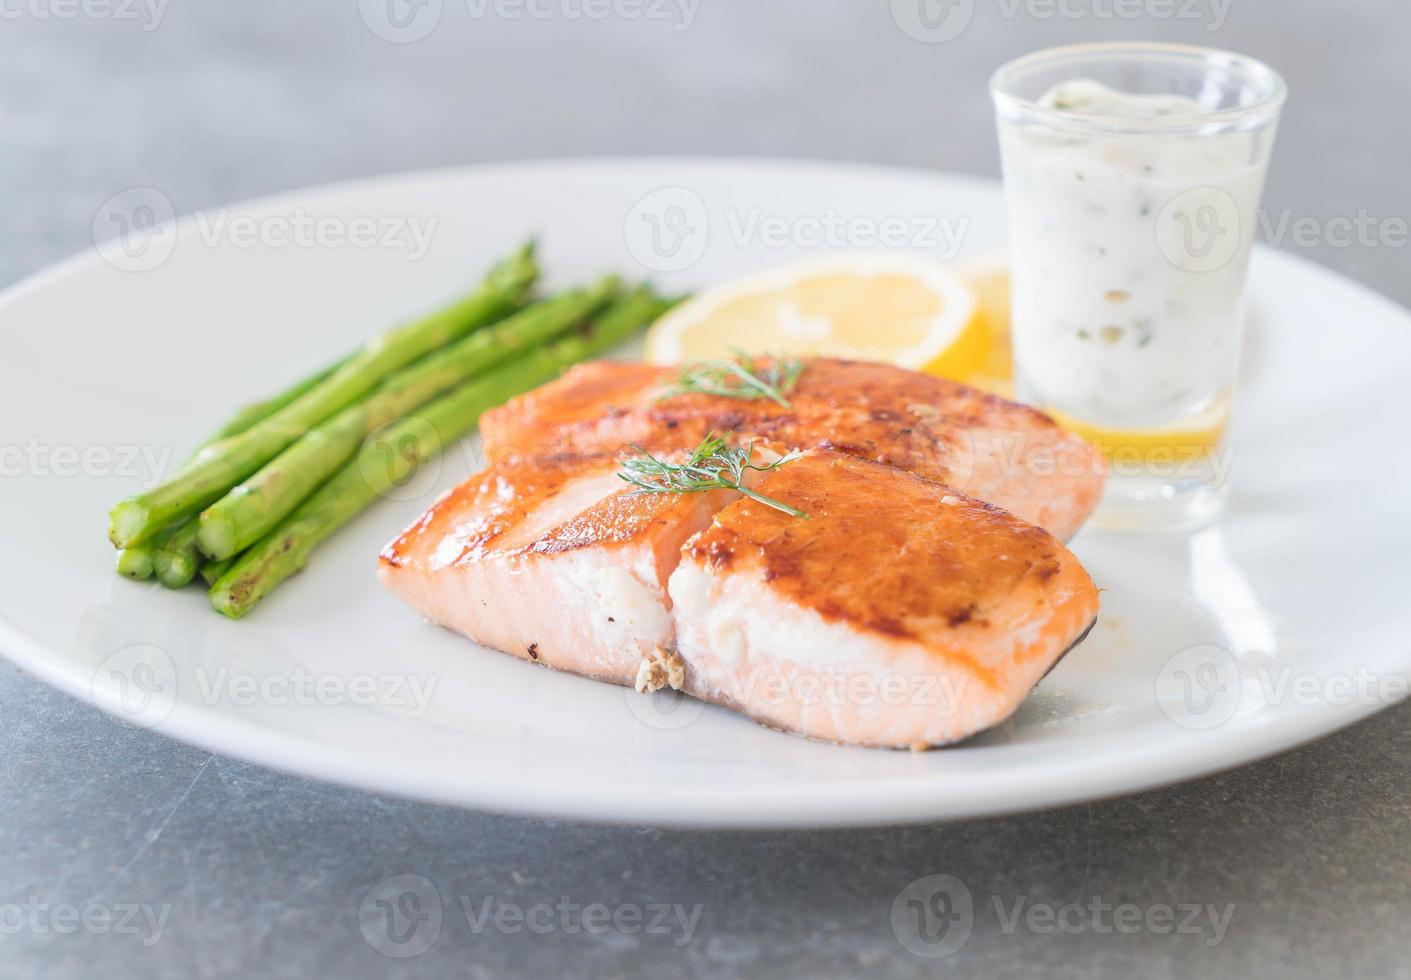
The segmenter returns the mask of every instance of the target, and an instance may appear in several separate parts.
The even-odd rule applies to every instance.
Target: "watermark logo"
[[[151,32],[159,27],[166,11],[168,0],[0,0],[0,20],[72,21],[79,20],[139,23],[141,32]]]
[[[624,220],[624,239],[629,252],[644,268],[654,272],[679,272],[699,262],[713,236],[721,235],[735,249],[759,248],[800,251],[874,250],[880,249],[928,252],[945,261],[958,256],[971,226],[971,216],[928,213],[851,214],[832,207],[801,213],[773,212],[759,206],[723,206],[711,209],[698,192],[686,187],[664,187],[645,194],[632,205]]]
[[[405,252],[412,262],[427,256],[440,220],[436,215],[385,214],[339,215],[313,213],[299,205],[286,212],[254,214],[224,208],[195,211],[187,229],[196,233],[187,239],[206,248],[229,247],[241,249],[379,249]],[[92,232],[99,256],[119,271],[142,272],[160,267],[176,252],[178,237],[174,205],[167,195],[153,187],[140,187],[124,190],[105,201],[94,217]]]
[[[561,20],[570,22],[615,20],[622,21],[658,21],[671,23],[675,32],[687,31],[693,23],[701,0],[465,0],[471,19],[479,20],[489,18],[505,21],[531,20],[536,21]]]
[[[893,22],[908,36],[924,43],[943,43],[956,39],[967,30],[973,19],[975,7],[974,0],[891,0],[890,6]]]
[[[897,894],[891,906],[890,919],[893,934],[904,948],[915,955],[926,958],[943,958],[960,951],[970,939],[974,925],[974,904],[970,889],[956,876],[948,874],[932,874],[912,881]]]
[[[960,251],[970,227],[971,217],[929,214],[891,214],[879,216],[864,214],[846,214],[830,207],[815,214],[782,215],[765,213],[761,208],[739,209],[725,209],[725,223],[733,244],[740,249],[755,244],[766,248],[808,250],[869,249],[903,249],[931,251],[945,261],[953,260]]]
[[[153,644],[136,644],[122,648],[104,659],[96,668],[92,682],[95,701],[113,713],[141,727],[153,728],[168,719],[183,694],[194,703],[240,709],[260,706],[345,707],[398,709],[414,719],[428,713],[440,681],[439,675],[406,673],[317,673],[298,663],[287,669],[256,673],[240,671],[223,662],[213,669],[204,664],[190,665],[179,678],[173,657]]]
[[[314,214],[297,205],[288,212],[258,216],[233,212],[228,209],[198,210],[193,216],[200,243],[209,249],[224,245],[239,248],[368,249],[381,249],[405,252],[411,261],[418,261],[428,254],[439,220],[435,215],[359,215],[351,217]]]
[[[528,933],[541,936],[556,933],[572,936],[614,933],[625,936],[670,936],[673,946],[684,947],[692,940],[704,907],[698,903],[690,906],[680,903],[625,903],[611,907],[599,902],[583,904],[567,896],[561,896],[553,902],[538,902],[527,905],[498,899],[492,895],[475,900],[466,894],[459,898],[462,912],[471,933],[478,936],[488,932],[507,934]]]
[[[381,498],[400,501],[411,501],[421,499],[431,492],[441,476],[441,442],[439,434],[433,425],[420,416],[408,416],[388,423],[367,439],[357,457],[357,467],[362,478]]]
[[[472,22],[494,20],[510,23],[521,21],[540,22],[552,21],[577,22],[632,21],[670,23],[674,32],[686,31],[693,25],[701,0],[464,0],[465,12]],[[424,39],[436,29],[442,19],[444,0],[359,0],[360,13],[365,26],[378,38],[393,43],[409,43]]]
[[[421,875],[403,874],[385,879],[374,886],[363,899],[358,908],[359,928],[365,940],[371,948],[385,956],[398,959],[419,956],[433,946],[439,937],[443,921],[442,899],[439,891],[431,881]]]
[[[691,268],[704,254],[709,240],[709,216],[705,203],[698,193],[684,187],[663,187],[644,195],[629,210],[624,221],[624,238],[629,252],[635,260],[648,270],[661,273],[676,272]]]
[[[439,676],[395,673],[318,674],[298,664],[291,671],[255,674],[236,671],[226,664],[219,664],[213,672],[201,664],[194,670],[195,694],[204,705],[226,704],[240,709],[260,705],[313,707],[342,705],[404,709],[409,718],[423,717],[429,708],[439,681]]]
[[[1168,21],[1201,22],[1207,32],[1218,32],[1227,22],[1233,0],[998,0],[1001,16],[1006,20],[1014,20],[1021,16],[1040,21],[1059,19],[1071,21],[1130,22],[1145,20],[1164,22]]]
[[[1236,448],[1217,439],[1197,437],[1189,440],[1175,439],[1169,444],[1146,446],[1117,446],[1098,451],[1086,442],[1069,440],[1056,443],[1046,435],[1038,439],[1026,433],[999,433],[966,430],[952,437],[948,449],[946,485],[981,496],[996,474],[1009,478],[1024,476],[1046,479],[1057,476],[1079,478],[1096,475],[1156,477],[1175,480],[1198,480],[1222,487],[1228,480],[1236,459]],[[925,406],[914,406],[914,413],[921,421],[935,414]]]
[[[646,695],[624,687],[623,691],[629,711],[641,722],[649,727],[664,731],[680,730],[694,723],[705,711],[705,703],[676,690],[665,688]]]
[[[142,272],[157,268],[169,259],[176,246],[176,230],[175,211],[170,198],[158,189],[144,186],[126,189],[107,199],[100,207],[95,215],[92,226],[93,240],[100,256],[111,266],[121,271]]]
[[[997,0],[998,15],[1004,20],[1012,22],[1021,18],[1041,22],[1060,20],[1072,21],[1129,22],[1144,20],[1159,22],[1177,21],[1202,23],[1207,32],[1219,31],[1227,21],[1233,0]],[[960,37],[971,25],[975,11],[974,0],[890,0],[893,21],[908,37],[927,43],[945,43]]]
[[[411,43],[427,37],[438,25],[442,16],[443,0],[359,0],[359,10],[364,24],[378,38],[393,43]]]
[[[679,948],[691,943],[705,906],[663,902],[627,903],[612,906],[599,902],[583,903],[569,896],[526,904],[490,896],[461,895],[449,906],[460,910],[465,926],[474,937],[489,933],[545,935],[598,936],[613,933],[623,936],[666,936]],[[370,947],[387,957],[402,959],[419,956],[436,944],[446,919],[441,892],[432,881],[418,874],[400,874],[381,881],[364,896],[358,908],[359,929]]]
[[[1159,215],[1156,228],[1158,246],[1168,261],[1183,271],[1198,273],[1216,271],[1245,254],[1245,222],[1232,196],[1217,187],[1192,188],[1172,198]],[[1364,208],[1350,214],[1339,214],[1321,218],[1287,209],[1269,210],[1260,207],[1252,218],[1258,223],[1253,232],[1268,245],[1280,248],[1313,249],[1317,248],[1402,249],[1411,244],[1411,222],[1401,215],[1377,215]]]
[[[1189,189],[1173,197],[1159,214],[1156,225],[1157,243],[1162,253],[1170,263],[1185,272],[1202,273],[1214,271],[1227,265],[1241,253],[1242,221],[1238,205],[1225,190],[1215,187],[1199,187]]]
[[[1000,933],[1010,937],[1022,931],[1035,936],[1094,934],[1149,934],[1191,937],[1211,948],[1223,942],[1235,911],[1234,905],[1193,902],[1140,904],[1109,902],[1099,895],[1060,904],[1034,900],[1024,893],[1010,898],[992,894],[977,901],[967,884],[952,874],[931,874],[910,882],[894,897],[890,912],[892,932],[903,948],[917,956],[930,959],[948,957],[963,949],[971,937],[981,913],[987,913]]]
[[[170,904],[153,905],[148,903],[88,903],[80,906],[65,902],[49,903],[32,894],[26,901],[0,903],[0,935],[70,935],[82,932],[95,935],[131,935],[139,937],[143,946],[151,947],[160,941],[172,908]]]
[[[1348,670],[1316,673],[1255,653],[1238,658],[1218,645],[1202,644],[1179,651],[1162,664],[1155,681],[1155,699],[1165,715],[1181,727],[1193,730],[1206,730],[1219,727],[1238,715],[1272,706],[1291,705],[1304,708],[1355,705],[1374,708],[1395,704],[1411,696],[1411,677],[1402,672],[1381,672],[1362,664]]]
[[[1216,645],[1202,644],[1182,650],[1167,660],[1159,671],[1155,684],[1155,696],[1162,711],[1173,721],[1185,728],[1200,730],[1216,727],[1228,721],[1238,710],[1241,697],[1241,681],[1239,664],[1230,652]]]
[[[1007,903],[998,896],[990,896],[1001,933],[1011,936],[1022,929],[1034,935],[1126,934],[1132,935],[1144,932],[1156,935],[1172,935],[1199,939],[1207,949],[1219,945],[1226,934],[1235,910],[1232,902],[1219,906],[1212,903],[1153,903],[1145,906],[1134,903],[1111,903],[1095,895],[1082,902],[1058,904],[1030,900],[1027,895],[1019,895]]]
[[[146,728],[153,728],[166,720],[174,709],[178,694],[176,667],[172,659],[162,648],[149,644],[135,644],[123,648],[106,657],[95,671],[92,687],[94,702],[132,724]]]
[[[1324,219],[1298,214],[1288,208],[1272,212],[1260,208],[1258,216],[1261,238],[1274,247],[1290,246],[1302,249],[1328,247],[1336,249],[1353,248],[1371,249],[1382,248],[1401,249],[1411,243],[1411,225],[1406,218],[1396,215],[1385,216],[1375,215],[1364,208],[1351,215],[1335,215]]]
[[[709,684],[725,693],[732,703],[751,705],[758,709],[821,710],[832,714],[843,708],[871,709],[881,706],[922,710],[938,719],[956,716],[971,679],[930,672],[862,674],[827,667],[817,670],[774,670],[757,668],[710,677]],[[643,723],[661,730],[678,730],[694,722],[704,712],[704,703],[667,686],[645,694],[629,688],[625,693],[629,709]]]
[[[18,477],[27,476],[42,479],[64,479],[80,477],[116,477],[140,479],[145,489],[155,485],[167,470],[173,451],[171,447],[130,444],[100,445],[51,445],[32,438],[21,444],[0,445],[0,477]]]

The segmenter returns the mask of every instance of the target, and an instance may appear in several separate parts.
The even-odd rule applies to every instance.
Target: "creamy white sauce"
[[[1169,426],[1222,405],[1237,364],[1243,314],[1243,288],[1271,135],[1150,132],[1090,133],[1001,119],[1000,132],[1010,213],[1016,372],[1021,397],[1096,425],[1120,428]],[[1039,100],[1045,107],[1114,120],[1188,121],[1209,111],[1185,96],[1133,96],[1081,78],[1054,87]]]

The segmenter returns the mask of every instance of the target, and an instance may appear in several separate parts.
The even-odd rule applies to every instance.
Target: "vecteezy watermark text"
[[[677,948],[689,944],[694,937],[704,905],[660,902],[607,904],[603,902],[586,902],[565,894],[549,900],[524,903],[492,895],[459,895],[454,902],[445,902],[435,883],[420,874],[401,874],[379,881],[363,898],[358,909],[359,928],[369,947],[393,959],[419,956],[434,945],[446,924],[446,908],[456,908],[470,933],[477,936],[489,933],[581,936],[617,935],[667,937]]]
[[[925,249],[938,252],[941,258],[952,259],[959,252],[970,223],[970,217],[926,214],[877,216],[861,214],[849,215],[829,207],[816,214],[788,215],[770,214],[759,208],[725,210],[724,216],[731,241],[737,248],[756,243],[767,248],[834,249],[851,248]]]
[[[582,903],[567,896],[561,896],[552,902],[538,902],[524,905],[489,896],[476,900],[464,895],[459,898],[461,911],[472,933],[479,935],[486,932],[581,935],[599,935],[613,932],[623,935],[658,935],[671,937],[672,945],[685,946],[691,941],[703,910],[701,904],[687,905],[679,903],[628,903],[611,906],[601,902]]]
[[[711,208],[700,194],[688,187],[660,187],[637,199],[625,214],[623,232],[628,252],[644,267],[655,272],[679,272],[692,266],[702,258],[711,239],[720,237],[735,249],[759,248],[804,250],[887,249],[931,252],[941,259],[951,260],[960,252],[971,225],[971,216],[928,213],[856,213],[833,207],[807,212],[772,211],[760,206],[718,205]]]
[[[656,21],[670,23],[675,31],[685,31],[693,24],[700,5],[700,0],[464,0],[471,19],[525,20],[542,21],[555,20],[574,21]]]
[[[440,219],[434,214],[375,214],[347,215],[319,214],[299,205],[283,211],[244,212],[233,208],[199,209],[188,220],[196,235],[183,235],[180,240],[207,248],[228,247],[243,249],[379,249],[405,252],[411,261],[420,261],[430,249]],[[96,212],[92,226],[93,240],[100,256],[112,267],[129,272],[145,272],[163,265],[179,247],[175,209],[169,196],[154,187],[133,187],[107,198]]]
[[[894,898],[889,915],[893,934],[904,949],[923,958],[941,958],[955,954],[967,945],[982,914],[993,914],[993,924],[1007,937],[1022,931],[1036,936],[1092,934],[1146,934],[1194,938],[1208,948],[1222,943],[1235,913],[1235,905],[1197,902],[1113,903],[1096,894],[1068,902],[1039,901],[1025,894],[1008,897],[994,894],[979,902],[960,878],[949,874],[932,874],[910,881]]]
[[[118,649],[103,660],[93,674],[94,699],[129,722],[144,727],[155,727],[168,719],[183,694],[190,700],[205,705],[224,705],[239,709],[262,706],[339,707],[373,707],[397,710],[414,719],[428,712],[439,683],[439,675],[393,672],[320,673],[298,663],[281,670],[243,671],[223,663],[212,668],[202,663],[194,664],[186,674],[179,673],[172,656],[153,644],[135,644]]]
[[[435,215],[367,215],[351,217],[312,214],[302,207],[295,206],[288,213],[259,216],[231,212],[225,209],[195,211],[194,220],[202,244],[209,248],[225,243],[237,248],[330,248],[386,249],[406,252],[414,262],[427,254],[439,220]]]
[[[667,23],[676,32],[685,31],[693,25],[701,0],[463,0],[466,13],[472,21],[496,20],[505,22],[528,21],[532,22],[559,21],[569,22],[636,21]],[[411,43],[428,37],[441,22],[445,7],[444,0],[358,0],[359,11],[365,25],[374,36],[392,43]]]
[[[234,671],[222,663],[213,672],[200,665],[193,671],[197,697],[205,704],[225,703],[237,707],[260,705],[335,706],[339,705],[396,707],[405,709],[409,717],[416,718],[426,714],[440,678],[434,675],[390,673],[319,674],[299,664],[287,672],[257,674]]]
[[[841,708],[870,709],[881,707],[923,710],[939,719],[956,715],[971,683],[970,676],[921,671],[910,673],[889,670],[870,675],[824,667],[820,669],[778,670],[758,668],[728,673],[712,681],[735,702],[752,704],[760,708],[821,709],[831,713]],[[625,694],[630,712],[648,727],[669,731],[684,728],[703,714],[705,704],[675,690],[664,688],[626,689]]]
[[[0,0],[0,20],[72,21],[80,19],[96,21],[137,22],[143,32],[151,32],[159,26],[164,16],[169,0]]]
[[[1248,246],[1255,236],[1275,248],[1404,249],[1411,245],[1411,223],[1405,216],[1376,214],[1363,207],[1352,213],[1319,217],[1290,210],[1259,208],[1253,217],[1242,215],[1238,204],[1230,194],[1219,187],[1197,187],[1181,192],[1164,205],[1156,221],[1157,244],[1169,262],[1183,271],[1198,273],[1217,272],[1248,256]]]
[[[1287,705],[1306,707],[1358,705],[1371,708],[1392,705],[1411,697],[1411,676],[1399,671],[1380,671],[1363,664],[1336,671],[1313,673],[1254,652],[1240,658],[1216,644],[1198,644],[1178,651],[1163,663],[1155,679],[1154,696],[1165,716],[1182,727],[1198,731],[1217,728],[1241,713],[1270,706]]]
[[[64,902],[44,902],[36,896],[29,896],[25,901],[0,903],[0,935],[69,935],[79,933],[139,936],[142,945],[150,947],[159,942],[172,908],[170,904],[153,905],[146,903],[88,903],[80,905]]]
[[[41,478],[106,477],[141,478],[147,488],[154,485],[167,470],[173,451],[171,447],[129,444],[99,445],[53,445],[31,438],[20,444],[0,444],[0,478],[27,476]]]
[[[1325,246],[1333,248],[1406,248],[1411,242],[1411,222],[1399,215],[1376,215],[1364,208],[1354,214],[1336,215],[1324,218],[1298,214],[1288,208],[1275,211],[1260,209],[1258,213],[1259,229],[1262,239],[1275,247],[1291,246],[1304,249]]]
[[[1057,20],[1131,23],[1139,21],[1201,23],[1207,32],[1218,32],[1227,22],[1233,0],[997,0],[996,7],[1001,18],[1009,22],[1022,18],[1042,22]],[[926,43],[941,43],[954,40],[964,34],[973,21],[976,10],[976,0],[890,0],[892,19],[907,36]]]

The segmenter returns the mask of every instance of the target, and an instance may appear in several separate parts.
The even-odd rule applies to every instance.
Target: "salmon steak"
[[[684,496],[634,495],[619,476],[615,457],[549,458],[494,465],[447,494],[381,552],[380,577],[388,587],[433,622],[451,628],[477,642],[550,667],[614,683],[632,685],[644,659],[672,644],[675,632],[665,588],[686,540],[703,529],[733,495],[726,491]]]
[[[997,505],[1067,541],[1097,506],[1106,471],[1098,450],[1039,411],[952,381],[880,363],[819,358],[806,360],[783,405],[764,397],[750,400],[699,393],[672,393],[681,368],[615,361],[598,361],[577,365],[559,379],[509,401],[481,418],[481,432],[487,454],[493,459],[548,455],[615,453],[628,444],[666,451],[694,448],[709,432],[728,433],[785,451],[795,447],[831,449],[908,470]]]
[[[380,553],[379,576],[386,586],[430,620],[523,660],[648,692],[670,687],[741,712],[766,725],[810,737],[863,746],[918,748],[951,744],[1003,721],[1096,620],[1099,592],[1054,532],[936,478],[957,460],[948,438],[955,428],[984,424],[992,433],[1033,429],[1050,448],[1069,439],[1038,414],[935,379],[912,380],[910,390],[885,393],[886,377],[901,385],[910,373],[841,361],[814,362],[804,370],[785,405],[697,394],[660,396],[672,373],[638,365],[587,365],[501,408],[484,428],[491,464],[442,498]],[[1072,534],[1091,505],[1070,478],[994,472],[1007,498],[1040,503],[1049,480],[1066,503],[1044,510]],[[941,405],[892,420],[890,408],[925,391],[942,398]],[[873,396],[825,389],[853,370],[874,378]],[[716,428],[731,431],[730,438],[705,439]]]
[[[769,726],[831,741],[870,746],[922,748],[956,742],[1007,719],[1050,668],[1095,623],[1098,592],[1077,559],[1049,533],[989,504],[911,473],[855,457],[812,451],[761,478],[755,489],[810,514],[802,521],[745,497],[718,511],[709,528],[689,539],[668,584],[687,693],[736,709]]]

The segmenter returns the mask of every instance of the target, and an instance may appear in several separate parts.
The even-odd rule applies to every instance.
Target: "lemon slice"
[[[954,267],[954,275],[970,289],[975,299],[975,308],[972,321],[966,328],[966,335],[973,353],[966,352],[969,356],[948,354],[925,366],[925,372],[955,379],[1004,397],[1012,397],[1013,353],[1011,330],[1010,284],[1007,260],[1002,254],[992,257],[967,263]]]
[[[946,371],[972,371],[983,361],[987,340],[975,322],[976,298],[970,289],[938,262],[899,257],[863,257],[798,264],[751,276],[702,292],[667,314],[650,329],[646,344],[647,359],[656,363],[680,363],[727,356],[733,352],[814,355],[881,361],[917,370],[940,363]]]
[[[1230,398],[1225,394],[1200,415],[1184,419],[1174,425],[1148,429],[1120,429],[1097,426],[1069,416],[1050,407],[1047,411],[1063,427],[1095,444],[1113,467],[1183,464],[1208,458],[1222,443],[1230,409]]]

